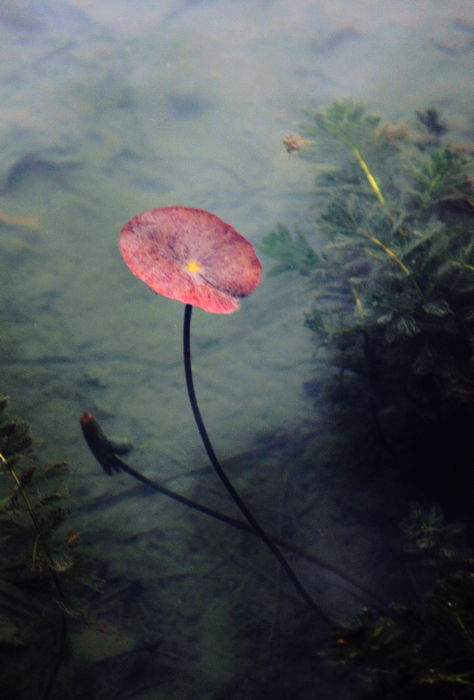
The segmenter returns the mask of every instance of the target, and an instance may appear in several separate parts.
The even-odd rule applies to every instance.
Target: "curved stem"
[[[258,534],[249,523],[229,516],[179,494],[150,479],[133,468],[114,453],[114,447],[98,423],[89,412],[85,412],[80,419],[80,425],[86,442],[91,452],[109,477],[122,471],[159,493],[208,516],[212,517],[233,527],[258,537]],[[300,547],[270,533],[265,534],[278,546],[311,562],[337,575],[377,604],[380,614],[386,614],[389,604],[375,593],[362,584],[356,581],[333,565]]]
[[[314,611],[330,622],[328,617],[316,604],[296,575],[287,560],[254,517],[227,477],[217,458],[207,433],[198,405],[194,387],[191,362],[190,333],[192,306],[187,304],[185,308],[183,332],[184,365],[188,394],[195,420],[204,446],[210,461],[221,481],[236,504],[255,532],[267,546],[277,559],[301,595]]]

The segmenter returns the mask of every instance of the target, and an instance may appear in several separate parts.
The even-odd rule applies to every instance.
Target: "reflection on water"
[[[311,232],[311,175],[282,146],[284,136],[297,130],[300,106],[320,107],[335,98],[350,97],[396,121],[429,106],[440,107],[459,138],[472,139],[472,20],[463,3],[445,1],[434,8],[410,3],[250,1],[164,2],[108,2],[28,0],[4,3],[0,9],[1,54],[0,273],[2,284],[2,392],[12,396],[12,411],[32,423],[34,433],[46,440],[45,455],[71,460],[72,527],[82,530],[84,546],[96,546],[98,573],[106,582],[106,592],[93,600],[98,622],[75,636],[76,654],[89,669],[96,662],[94,687],[88,675],[73,697],[122,698],[129,697],[259,697],[258,688],[281,688],[280,697],[314,697],[315,677],[321,698],[356,697],[356,680],[329,677],[313,653],[322,642],[321,631],[299,600],[293,598],[281,573],[252,539],[209,522],[128,482],[125,477],[104,478],[81,441],[78,419],[85,409],[95,413],[109,433],[129,438],[134,443],[133,464],[176,489],[229,513],[230,506],[209,471],[187,403],[181,360],[182,306],[153,295],[127,272],[118,254],[118,232],[128,219],[146,209],[170,205],[204,207],[231,224],[256,246],[278,221],[296,222]],[[393,575],[393,555],[380,543],[399,516],[397,498],[387,507],[384,488],[352,483],[333,455],[345,459],[336,434],[324,435],[302,386],[314,380],[313,344],[301,321],[308,302],[303,285],[291,275],[267,277],[272,262],[264,259],[264,283],[236,314],[226,318],[195,312],[193,350],[196,389],[210,434],[232,477],[269,529],[296,541],[375,593],[397,594],[399,583]],[[330,617],[336,621],[360,608],[361,593],[337,573],[295,557],[295,564]],[[351,503],[357,488],[362,506]]]

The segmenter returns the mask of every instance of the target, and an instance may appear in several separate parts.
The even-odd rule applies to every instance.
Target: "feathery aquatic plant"
[[[466,404],[474,399],[474,368],[471,349],[474,345],[474,245],[472,236],[474,217],[474,154],[447,142],[447,128],[434,110],[418,113],[416,128],[392,125],[349,102],[335,103],[324,111],[304,110],[307,121],[302,128],[303,138],[294,138],[294,150],[315,169],[315,232],[328,243],[318,250],[300,230],[294,235],[281,224],[263,240],[262,251],[278,260],[277,272],[292,268],[306,277],[315,302],[306,315],[305,323],[336,355],[343,346],[343,365],[363,375],[367,373],[367,365],[376,366],[380,381],[406,388],[417,408],[429,415],[433,407],[433,396],[437,396],[437,410],[442,411],[454,402]]]

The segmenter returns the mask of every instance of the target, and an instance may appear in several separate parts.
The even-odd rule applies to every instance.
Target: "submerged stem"
[[[204,446],[210,461],[221,481],[236,504],[255,532],[267,546],[277,559],[301,595],[313,610],[330,622],[328,616],[320,609],[306,590],[291,567],[287,560],[257,521],[231,483],[220,464],[215,453],[205,427],[198,405],[194,387],[191,362],[190,331],[192,311],[192,306],[188,303],[185,308],[183,331],[183,341],[184,365],[188,394],[196,423]]]
[[[413,275],[410,271],[398,257],[388,248],[380,241],[365,230],[358,229],[357,233],[366,237],[370,240],[375,244],[384,250],[384,251],[392,260],[398,264],[403,271],[411,280],[422,300],[425,301],[425,297],[420,287],[416,281]]]
[[[155,491],[167,496],[180,503],[240,530],[258,537],[259,535],[251,525],[243,520],[238,520],[170,490],[140,473],[115,454],[114,447],[97,422],[89,413],[85,412],[80,419],[81,428],[87,444],[92,453],[107,475],[111,476],[115,473],[123,471]],[[271,540],[280,547],[290,552],[310,561],[342,578],[352,586],[365,594],[370,600],[375,602],[385,614],[389,604],[362,584],[353,579],[333,565],[295,545],[270,533],[266,533]]]

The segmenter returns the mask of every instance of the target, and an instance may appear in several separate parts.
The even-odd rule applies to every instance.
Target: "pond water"
[[[278,222],[299,225],[319,245],[311,226],[312,170],[282,147],[284,135],[297,132],[302,107],[320,108],[348,97],[394,122],[411,118],[415,110],[439,108],[459,141],[472,144],[474,136],[473,97],[474,13],[464,1],[236,0],[103,0],[3,2],[0,8],[1,96],[0,241],[2,393],[11,396],[10,412],[31,423],[33,433],[45,441],[44,456],[69,461],[70,529],[79,531],[106,586],[89,604],[93,621],[71,633],[76,666],[61,672],[71,698],[357,698],[361,687],[355,674],[329,668],[307,651],[323,647],[328,624],[311,615],[264,548],[251,537],[215,523],[137,485],[124,475],[107,478],[86,448],[78,424],[82,412],[91,411],[109,435],[129,439],[135,448],[126,459],[148,476],[189,497],[236,515],[207,462],[188,403],[181,356],[183,305],[155,295],[125,268],[118,247],[118,235],[126,220],[147,209],[175,205],[203,208],[228,222],[257,247]],[[396,567],[397,523],[407,503],[385,483],[358,481],[345,467],[344,440],[315,413],[311,396],[303,388],[325,369],[313,358],[314,344],[302,321],[309,302],[303,279],[288,273],[270,277],[274,262],[262,255],[263,283],[235,315],[221,316],[194,311],[192,341],[196,391],[211,439],[230,476],[267,528],[281,533],[328,563],[327,568],[293,554],[291,560],[326,617],[337,623],[381,601],[402,598],[410,586]]]

